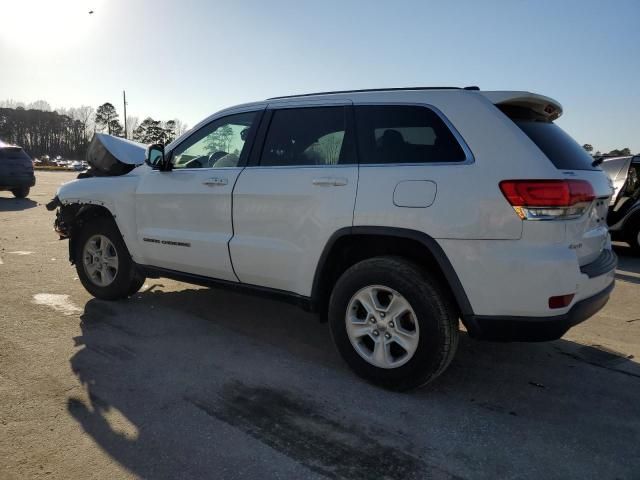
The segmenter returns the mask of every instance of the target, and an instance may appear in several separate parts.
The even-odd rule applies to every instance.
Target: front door
[[[136,206],[137,237],[143,264],[198,275],[237,282],[229,256],[228,243],[233,234],[231,204],[233,188],[249,149],[251,133],[259,116],[258,112],[245,112],[219,118],[198,130],[166,154],[174,167],[168,172],[155,170],[144,176],[137,189]]]

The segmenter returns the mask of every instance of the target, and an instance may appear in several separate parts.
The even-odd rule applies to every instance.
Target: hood
[[[98,174],[106,176],[113,176],[122,175],[127,173],[137,166],[144,163],[147,145],[102,133],[96,133],[93,138],[88,148],[87,152],[86,159],[89,164]]]

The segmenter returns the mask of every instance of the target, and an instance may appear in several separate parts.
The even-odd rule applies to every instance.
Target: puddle
[[[40,293],[33,296],[33,303],[50,307],[57,311],[66,315],[71,315],[82,312],[82,309],[78,307],[69,299],[69,295],[65,294],[54,294]]]
[[[28,251],[11,251],[13,252],[8,252],[9,254],[22,255],[29,255],[33,253],[34,252]]]

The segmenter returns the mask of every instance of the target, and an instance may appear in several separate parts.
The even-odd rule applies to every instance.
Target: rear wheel
[[[127,297],[137,292],[145,281],[145,277],[139,271],[132,260],[120,233],[114,221],[109,218],[97,218],[85,224],[79,233],[75,255],[75,262],[78,275],[85,289],[95,297],[106,300],[114,300]]]
[[[11,190],[13,194],[16,198],[25,198],[29,195],[30,191],[30,187],[19,187]]]
[[[337,282],[330,299],[329,318],[332,335],[337,348],[348,365],[359,375],[375,384],[394,390],[404,390],[424,385],[432,381],[446,369],[455,354],[458,341],[458,319],[453,302],[434,278],[415,264],[399,257],[375,257],[361,262],[348,269]]]

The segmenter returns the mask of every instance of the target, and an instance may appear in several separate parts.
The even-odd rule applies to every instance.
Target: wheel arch
[[[71,264],[75,264],[74,253],[77,247],[77,234],[83,225],[95,218],[108,218],[112,219],[116,227],[122,233],[115,216],[109,207],[101,202],[75,202],[71,203],[60,203],[60,207],[56,215],[56,219],[54,225],[56,232],[63,238],[69,238],[69,260]]]
[[[409,229],[379,226],[358,226],[339,229],[330,237],[319,259],[314,276],[311,295],[311,308],[320,313],[322,322],[326,320],[327,307],[332,288],[339,276],[348,268],[359,261],[379,255],[398,255],[409,259],[425,267],[441,279],[451,295],[462,319],[473,314],[473,310],[460,280],[447,256],[436,240],[424,232]]]

